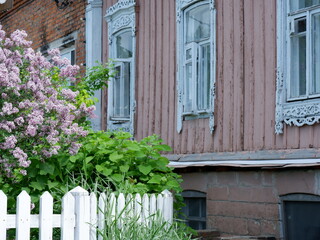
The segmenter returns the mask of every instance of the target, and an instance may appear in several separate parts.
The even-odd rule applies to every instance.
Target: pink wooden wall
[[[274,130],[275,117],[276,49],[276,0],[216,0],[217,16],[217,61],[216,84],[215,119],[215,132],[210,135],[208,119],[191,120],[183,122],[183,130],[179,135],[176,130],[176,15],[175,0],[136,0],[138,6],[137,11],[137,43],[136,98],[137,104],[135,126],[136,138],[139,139],[155,133],[160,135],[166,143],[174,148],[174,153],[224,152],[278,149],[290,149],[320,147],[320,125],[301,127],[290,127],[286,126],[282,135],[275,135]],[[108,59],[107,26],[104,23],[104,59]],[[117,2],[116,0],[104,0],[104,9]]]

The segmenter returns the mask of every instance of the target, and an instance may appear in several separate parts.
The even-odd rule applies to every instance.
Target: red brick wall
[[[280,216],[279,214],[280,200],[279,196],[291,193],[302,193],[319,194],[317,178],[319,171],[315,170],[282,170],[272,171],[255,169],[251,171],[232,170],[205,172],[182,173],[184,181],[182,186],[186,190],[197,190],[207,193],[207,228],[219,230],[222,236],[268,236],[280,238]]]
[[[84,18],[85,14],[86,0],[75,0],[71,5],[64,9],[58,9],[54,1],[52,0],[14,0],[14,8],[4,13],[0,14],[0,21],[3,26],[3,29],[9,33],[17,29],[22,29],[28,32],[29,40],[33,41],[32,47],[36,49],[49,43],[65,36],[77,30],[78,32],[78,36],[76,42],[76,63],[79,65],[85,63],[85,22],[80,18]]]

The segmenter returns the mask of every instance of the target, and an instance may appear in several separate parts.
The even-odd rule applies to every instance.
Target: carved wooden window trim
[[[177,30],[177,61],[178,65],[177,76],[177,131],[180,133],[182,129],[183,120],[202,118],[209,118],[209,127],[212,134],[214,130],[214,110],[215,88],[215,58],[216,54],[215,47],[215,16],[216,12],[214,2],[214,0],[176,0]],[[192,52],[197,51],[193,43],[187,45],[185,39],[185,14],[189,9],[194,7],[203,5],[204,4],[208,4],[210,13],[210,35],[208,42],[210,49],[210,75],[209,98],[209,105],[207,109],[203,110],[195,110],[199,105],[193,106],[193,111],[184,111],[184,105],[186,102],[184,93],[185,75],[184,73],[187,60],[186,59],[186,48],[190,48]],[[199,81],[196,76],[200,70],[194,70],[192,74],[192,81]],[[190,92],[193,98],[193,103],[197,95],[198,94]],[[193,56],[192,62],[197,61]],[[195,92],[196,87],[193,85]],[[195,83],[192,84],[196,85]]]
[[[290,80],[290,36],[292,36],[293,30],[293,25],[295,21],[307,15],[313,14],[314,11],[318,12],[320,10],[320,6],[313,6],[293,12],[289,12],[289,0],[277,0],[277,68],[276,91],[276,102],[275,125],[275,130],[276,134],[282,134],[283,130],[284,124],[288,124],[290,126],[294,125],[299,127],[305,125],[312,125],[320,121],[320,100],[319,96],[307,94],[311,91],[308,84],[312,80],[308,77],[311,73],[309,68],[312,64],[311,55],[311,45],[308,46],[306,51],[307,67],[307,78],[306,97],[301,97],[299,96],[295,98],[289,96],[290,86],[289,82]],[[312,38],[311,30],[306,33],[309,39],[307,44],[310,44]]]
[[[134,135],[134,125],[135,103],[135,67],[136,45],[136,23],[135,8],[136,4],[135,0],[119,0],[117,3],[107,9],[105,17],[108,24],[109,57],[111,60],[115,61],[115,65],[123,65],[123,63],[130,63],[130,82],[129,86],[130,98],[129,102],[130,110],[129,116],[122,119],[118,118],[118,119],[113,116],[113,86],[115,79],[112,79],[109,84],[108,91],[108,101],[107,126],[108,130],[120,130],[129,132]],[[132,35],[132,57],[124,59],[117,59],[116,52],[116,38],[120,33],[130,31]]]

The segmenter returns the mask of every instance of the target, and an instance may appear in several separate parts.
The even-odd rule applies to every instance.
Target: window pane
[[[119,58],[131,58],[132,56],[132,36],[131,31],[128,31],[118,35],[116,38],[116,57]]]
[[[290,97],[295,97],[302,96],[306,95],[306,36],[304,35],[299,35],[291,38],[291,66],[290,93]]]
[[[129,117],[130,115],[130,63],[126,62],[125,64],[124,62],[124,67],[123,86],[123,95],[121,96],[123,99],[123,103],[121,107],[122,109],[122,116],[125,117]]]
[[[186,41],[189,42],[199,41],[209,37],[210,35],[210,15],[209,6],[206,4],[192,9],[186,13]]]
[[[121,73],[121,68],[122,67],[119,66],[115,67],[116,74],[114,78],[113,85],[113,116],[115,117],[120,116],[120,91]]]
[[[185,67],[185,77],[184,94],[185,99],[184,104],[185,102],[184,108],[184,112],[190,112],[194,109],[192,109],[193,104],[192,93],[192,63],[187,63]]]
[[[290,0],[290,7],[291,11],[294,11],[308,7],[319,4],[320,2],[320,0]]]
[[[312,36],[312,44],[313,48],[312,55],[313,60],[312,62],[313,74],[311,86],[311,94],[316,94],[320,93],[320,14],[316,14],[318,15],[314,15],[312,19],[313,23]]]
[[[210,84],[210,46],[211,45],[207,44],[200,47],[200,53],[199,76],[199,80],[197,85],[198,105],[198,110],[205,110],[209,108],[209,104]]]
[[[126,62],[122,64],[123,68],[122,69],[119,65],[115,68],[116,72],[116,76],[114,77],[113,88],[113,117],[124,118],[129,118],[130,114],[130,63]]]

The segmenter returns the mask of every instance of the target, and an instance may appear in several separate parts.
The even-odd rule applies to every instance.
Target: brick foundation
[[[265,170],[255,169],[251,171],[237,170],[233,170],[181,173],[184,179],[183,188],[186,190],[197,190],[207,193],[207,229],[217,229],[221,234],[223,240],[236,239],[252,239],[255,235],[254,239],[280,239],[280,216],[279,212],[280,206],[280,196],[291,193],[304,193],[319,194],[318,183],[319,170],[309,170],[305,169],[295,170]],[[257,236],[266,236],[268,237],[257,238]],[[239,236],[235,238],[230,238],[234,236]]]

